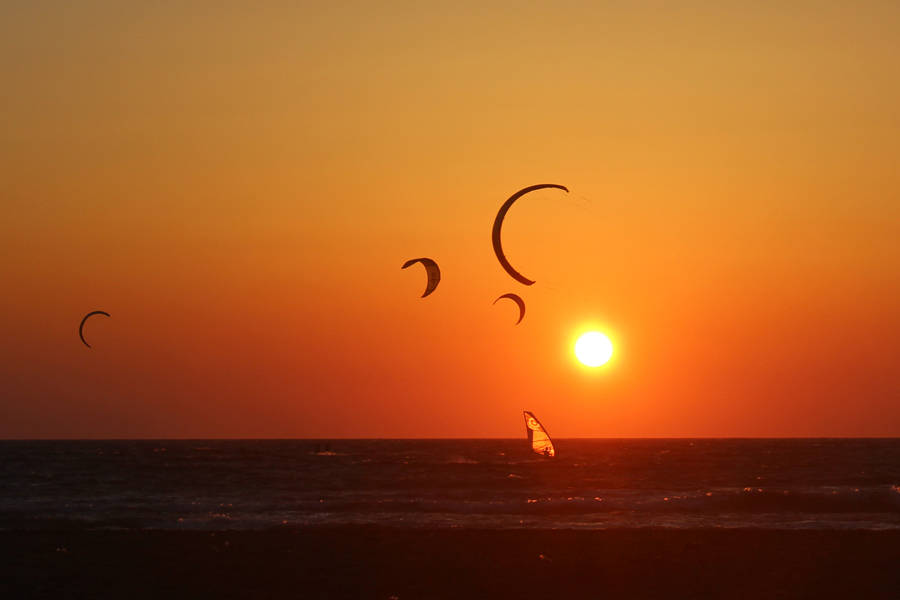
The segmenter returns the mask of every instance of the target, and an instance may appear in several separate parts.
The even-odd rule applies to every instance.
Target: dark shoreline
[[[820,531],[631,529],[606,531],[418,529],[371,527],[334,527],[263,531],[72,531],[0,532],[0,598],[398,598],[402,600],[418,598],[730,598],[896,598],[900,585],[900,531]]]

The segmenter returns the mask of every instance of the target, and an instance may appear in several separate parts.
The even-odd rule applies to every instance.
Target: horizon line
[[[32,438],[0,437],[0,443],[19,441],[28,442],[51,441],[232,441],[381,441],[471,441],[482,440],[513,441],[527,439],[523,437],[38,437]],[[814,436],[725,436],[703,435],[605,435],[601,436],[581,436],[567,437],[553,436],[557,440],[693,440],[699,439],[710,440],[825,440],[848,439],[900,439],[900,435],[836,435]]]

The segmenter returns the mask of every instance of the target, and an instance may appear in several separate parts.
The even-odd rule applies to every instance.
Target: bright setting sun
[[[580,362],[586,366],[591,367],[598,367],[608,362],[613,354],[613,347],[611,342],[607,336],[602,333],[595,331],[583,333],[575,343],[574,351],[575,355]]]

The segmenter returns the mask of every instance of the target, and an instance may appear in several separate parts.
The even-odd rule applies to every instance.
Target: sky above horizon
[[[12,1],[0,6],[2,213],[0,221],[0,437],[515,437],[523,435],[521,409],[533,410],[555,436],[900,436],[900,4],[895,2],[703,3],[536,2],[388,3],[81,3]],[[512,263],[537,284],[523,287],[499,268],[489,236],[496,211],[512,192],[535,183],[566,184],[571,193],[543,189],[517,201],[503,225],[504,248]],[[606,331],[616,347],[612,362],[596,370],[583,367],[572,357],[573,340],[586,329]],[[422,255],[436,259],[444,277],[433,295],[420,299],[426,278],[420,266],[401,271],[402,262]],[[80,317],[97,308],[113,315],[87,324],[90,351],[77,338]],[[492,301],[508,291],[523,296],[528,313],[518,326],[514,304]]]

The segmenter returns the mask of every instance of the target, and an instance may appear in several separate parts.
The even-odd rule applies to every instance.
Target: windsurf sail
[[[554,457],[556,453],[552,442],[548,434],[542,425],[534,415],[529,411],[523,411],[526,427],[526,431],[528,439],[533,451],[537,454],[548,457]]]

